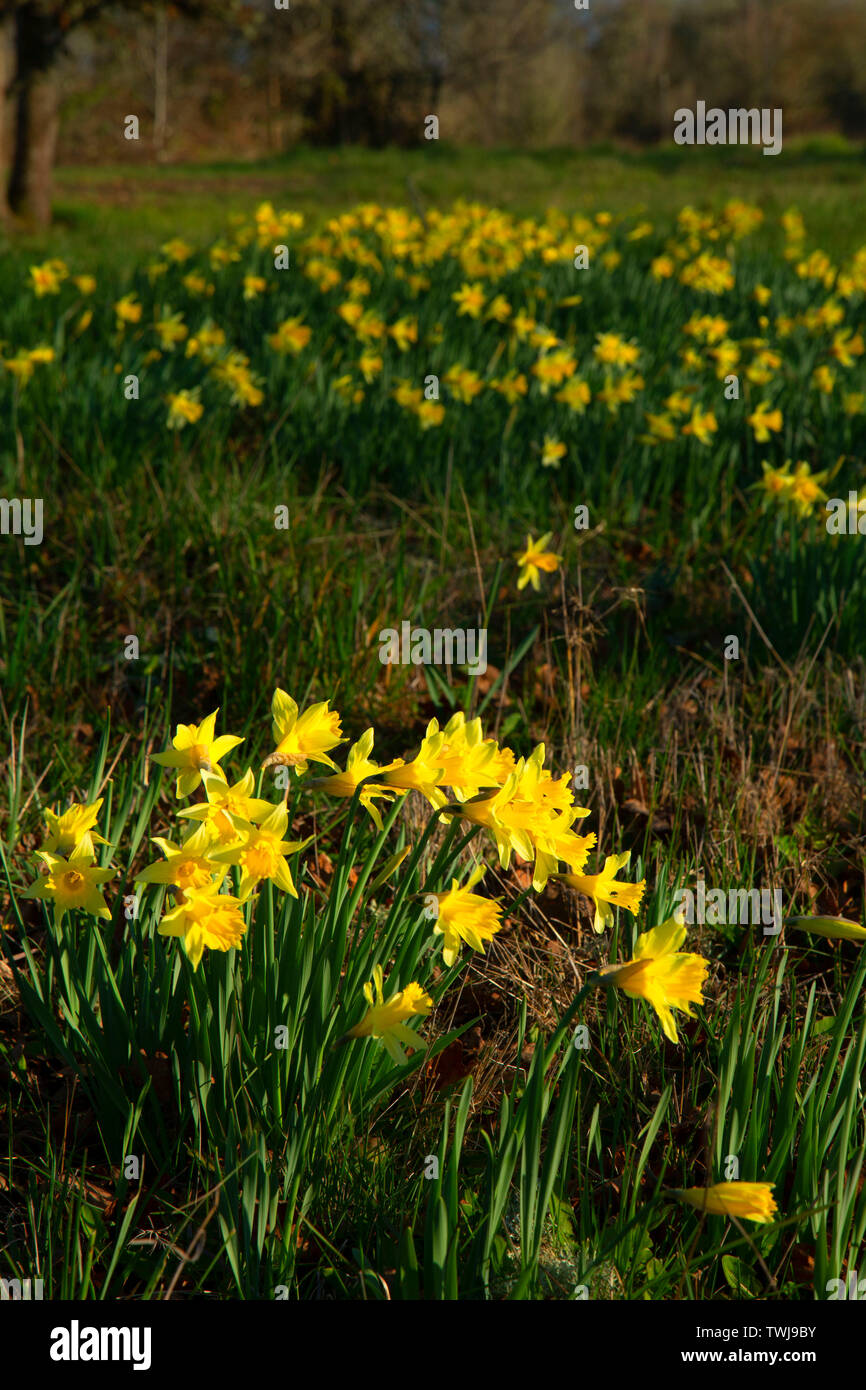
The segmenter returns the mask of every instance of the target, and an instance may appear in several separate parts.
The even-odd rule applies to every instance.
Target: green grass
[[[450,147],[446,142],[430,142],[419,150],[370,150],[352,146],[325,151],[301,147],[282,157],[256,161],[204,161],[194,164],[61,167],[57,173],[56,224],[48,234],[24,240],[33,254],[73,254],[96,259],[100,267],[127,264],[182,228],[192,238],[213,239],[222,229],[227,211],[247,212],[252,199],[266,197],[304,212],[314,226],[357,202],[446,207],[461,197],[489,202],[522,215],[533,215],[548,207],[665,216],[684,203],[715,207],[731,196],[758,202],[773,217],[793,203],[802,208],[816,242],[837,256],[861,244],[866,203],[866,171],[862,146],[831,139],[786,142],[781,156],[765,157],[758,148],[665,148],[634,152],[607,146],[534,152]]]

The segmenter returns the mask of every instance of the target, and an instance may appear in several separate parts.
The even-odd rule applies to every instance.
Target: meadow
[[[5,499],[43,499],[41,544],[26,544],[5,512],[0,611],[4,769],[0,1069],[5,1098],[0,1184],[3,1278],[43,1278],[47,1297],[389,1299],[824,1299],[857,1268],[866,1233],[864,1069],[864,714],[866,368],[862,153],[843,147],[792,151],[771,181],[759,158],[689,162],[687,155],[302,154],[288,164],[152,172],[62,170],[55,232],[10,243],[0,261],[0,454]],[[402,625],[487,633],[487,667],[383,662],[381,633]],[[782,930],[718,917],[681,924],[677,895],[701,882],[719,891],[781,891]]]

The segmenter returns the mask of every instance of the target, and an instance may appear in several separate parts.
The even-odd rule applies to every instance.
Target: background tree
[[[0,104],[0,153],[11,162],[7,186],[0,198],[0,213],[7,216],[10,212],[40,227],[50,222],[54,168],[59,127],[58,66],[71,34],[81,27],[99,22],[117,8],[106,0],[3,0],[3,17],[0,21]],[[125,0],[124,10],[153,16],[160,10],[200,17],[211,15],[238,29],[255,22],[259,12],[241,0],[177,0],[170,6],[155,5],[151,0]]]
[[[700,99],[716,105],[783,107],[785,139],[801,133],[839,131],[857,139],[866,133],[866,0],[821,0],[821,23],[816,25],[814,0],[593,0],[589,11],[575,11],[572,0],[487,0],[480,6],[462,0],[292,0],[289,10],[277,10],[270,0],[0,0],[0,169],[0,208],[43,225],[50,216],[52,172],[58,147],[69,162],[103,162],[152,158],[255,157],[307,144],[408,145],[422,143],[425,115],[439,115],[441,139],[457,143],[540,147],[620,140],[635,144],[671,140],[674,110]],[[142,118],[142,139],[137,144],[122,142],[122,117],[131,111]]]

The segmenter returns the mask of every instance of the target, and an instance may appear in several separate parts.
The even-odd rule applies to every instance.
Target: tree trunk
[[[31,7],[26,6],[17,12],[16,41],[16,76],[13,89],[16,112],[16,126],[9,186],[9,205],[14,213],[39,228],[50,224],[54,164],[59,126],[59,104],[55,65],[60,46],[60,32]]]
[[[157,162],[166,161],[168,81],[168,18],[165,4],[161,4],[156,12],[155,33],[154,125],[154,143]]]
[[[0,224],[8,221],[10,213],[7,198],[7,188],[8,170],[12,159],[15,106],[11,90],[15,73],[16,57],[14,16],[0,17]]]

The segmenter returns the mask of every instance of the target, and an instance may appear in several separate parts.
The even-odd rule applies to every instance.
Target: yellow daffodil
[[[786,497],[794,503],[801,517],[808,516],[817,502],[827,501],[827,495],[820,485],[827,480],[829,469],[813,474],[807,462],[798,462],[790,479]]]
[[[280,354],[290,352],[298,355],[308,343],[311,336],[311,329],[302,323],[299,317],[295,316],[284,321],[278,328],[276,333],[269,336],[268,341],[271,347]]]
[[[387,332],[396,344],[400,351],[406,351],[410,344],[416,343],[418,339],[418,330],[417,319],[403,317],[388,328]]]
[[[425,399],[419,402],[414,408],[414,412],[423,430],[439,426],[445,418],[445,407],[438,401]]]
[[[465,368],[459,362],[445,374],[444,380],[457,400],[465,404],[471,404],[474,399],[484,388],[484,383],[476,371]]]
[[[514,405],[517,401],[526,395],[528,391],[528,382],[525,374],[521,373],[510,372],[500,379],[491,379],[488,383],[491,389],[499,393],[510,405]]]
[[[400,760],[381,766],[372,761],[371,756],[374,739],[374,730],[370,728],[348,749],[345,772],[336,772],[333,776],[313,781],[311,786],[333,796],[351,798],[362,781],[402,765]],[[359,798],[360,804],[367,810],[380,832],[384,829],[379,809],[374,803],[374,799],[383,799],[390,802],[403,793],[400,789],[391,789],[383,783],[369,782],[362,788]]]
[[[847,368],[853,366],[857,357],[864,354],[864,339],[861,333],[853,334],[851,327],[838,330],[833,338],[830,350],[831,354],[842,366]]]
[[[536,322],[533,318],[521,311],[512,319],[512,327],[517,337],[523,339],[528,337],[535,327]]]
[[[576,413],[583,414],[591,399],[591,392],[587,382],[575,376],[568,380],[561,390],[556,393],[555,399],[565,404]]]
[[[135,298],[133,294],[129,294],[117,301],[114,306],[117,324],[119,328],[128,323],[138,323],[142,318],[143,307]]]
[[[682,427],[682,434],[694,436],[701,444],[708,445],[711,441],[711,435],[717,431],[718,427],[714,413],[710,411],[702,412],[697,406],[693,408],[689,422]]]
[[[223,951],[240,947],[247,925],[244,919],[239,901],[236,897],[221,892],[219,882],[215,881],[183,893],[179,903],[164,915],[158,929],[159,935],[182,937],[185,951],[194,969],[198,968],[205,948]]]
[[[553,385],[560,386],[563,382],[574,374],[577,365],[576,360],[566,348],[544,354],[532,367],[532,373],[539,381],[542,395],[547,395]]]
[[[388,787],[419,791],[435,809],[446,802],[440,790],[444,782],[444,770],[438,755],[444,742],[444,735],[438,734],[432,737],[426,737],[415,757],[407,762],[400,760],[388,770],[383,771],[380,780]]]
[[[62,277],[51,262],[40,265],[32,266],[28,269],[31,277],[31,287],[37,297],[42,297],[48,294],[59,294]]]
[[[589,875],[574,873],[554,875],[594,901],[595,906],[594,929],[599,934],[614,923],[613,906],[622,907],[636,915],[645,889],[645,880],[635,883],[617,882],[614,875],[629,863],[630,851],[619,854],[607,856],[600,873]]]
[[[729,321],[720,316],[694,314],[683,327],[683,331],[693,337],[708,344],[718,343],[724,339],[728,332],[730,326]]]
[[[54,906],[55,921],[59,925],[66,912],[81,909],[90,915],[110,920],[111,914],[99,890],[100,886],[115,877],[115,871],[109,868],[101,868],[91,865],[87,852],[80,846],[67,858],[43,851],[39,855],[49,872],[41,874],[37,880],[22,892],[23,897],[52,901]]]
[[[419,765],[437,764],[438,781],[424,791],[434,808],[445,806],[447,800],[441,787],[447,785],[460,802],[473,796],[482,789],[500,786],[513,769],[514,760],[510,750],[500,750],[495,740],[483,736],[480,717],[467,721],[464,712],[457,710],[442,730],[436,717],[429,721],[421,747],[415,761]]]
[[[424,1049],[424,1043],[416,1031],[408,1027],[405,1020],[414,1016],[427,1016],[433,1007],[433,1001],[418,983],[413,982],[386,1001],[384,997],[382,968],[378,964],[374,969],[373,980],[364,985],[364,994],[369,1007],[363,1019],[349,1031],[346,1037],[358,1038],[371,1036],[382,1041],[392,1060],[399,1066],[407,1062],[403,1044],[418,1050]]]
[[[199,354],[206,363],[213,361],[219,349],[225,345],[226,339],[225,331],[208,322],[193,336],[186,341],[185,356],[190,358]]]
[[[188,423],[196,423],[202,416],[204,408],[199,399],[199,388],[189,391],[184,389],[168,395],[169,412],[167,419],[168,429],[181,429]]]
[[[746,418],[752,427],[756,441],[764,443],[770,439],[770,432],[779,433],[783,426],[782,412],[778,409],[771,410],[768,402],[764,401],[759,404],[754,412]]]
[[[543,467],[558,467],[562,459],[567,453],[567,446],[552,436],[545,436],[543,445],[541,462]]]
[[[501,868],[508,868],[512,851],[528,862],[534,862],[533,889],[541,891],[560,857],[582,863],[585,847],[571,830],[572,820],[589,815],[589,810],[572,806],[566,776],[555,782],[544,769],[544,744],[538,744],[529,758],[519,760],[498,790],[492,793],[484,791],[459,805],[459,814],[470,822],[483,826],[492,833],[496,842]]]
[[[822,364],[813,371],[812,378],[813,383],[817,390],[823,394],[829,395],[833,392],[835,384],[835,376],[832,370],[827,366]]]
[[[218,242],[209,248],[208,256],[212,270],[220,270],[240,260],[240,252],[222,242]]]
[[[735,282],[732,264],[725,258],[713,256],[710,252],[704,251],[697,256],[694,261],[684,267],[679,278],[682,283],[694,289],[717,295],[733,288]]]
[[[273,765],[294,766],[300,776],[308,770],[309,761],[320,762],[338,771],[337,766],[328,755],[329,751],[347,740],[341,733],[341,715],[328,709],[329,701],[316,703],[299,715],[299,705],[284,691],[277,687],[272,700],[272,735],[277,748],[262,764],[263,769]]]
[[[180,313],[173,313],[156,322],[155,329],[159,337],[162,349],[172,350],[176,344],[185,340],[188,336],[189,329],[183,323]]]
[[[692,403],[689,395],[682,391],[678,391],[671,394],[664,402],[665,409],[672,414],[679,415],[689,415],[692,409]]]
[[[380,374],[383,368],[384,360],[381,354],[369,350],[362,353],[358,360],[358,365],[365,380],[368,384],[373,382],[376,376]]]
[[[206,823],[195,828],[181,845],[161,837],[152,837],[152,841],[163,853],[164,859],[148,866],[136,875],[136,883],[173,885],[183,892],[208,884],[215,875],[224,876],[225,870],[220,871],[209,858],[209,852],[214,842],[214,833],[210,824]]]
[[[180,238],[175,238],[162,245],[161,252],[176,263],[181,263],[188,259],[193,253],[193,247],[186,243]]]
[[[788,497],[790,492],[791,479],[790,474],[791,462],[787,461],[783,467],[774,468],[764,460],[761,465],[763,475],[760,485],[768,496],[778,499],[784,499]]]
[[[540,588],[539,575],[541,571],[551,573],[557,570],[563,557],[545,549],[552,537],[552,532],[547,532],[536,541],[533,540],[531,533],[527,535],[526,549],[515,557],[520,569],[517,587],[520,590],[530,583],[537,592]]]
[[[201,784],[203,772],[212,772],[225,781],[225,775],[219,765],[225,755],[244,740],[240,737],[229,735],[215,736],[215,723],[218,709],[197,725],[178,725],[171,748],[152,756],[154,763],[177,770],[176,795],[185,798]]]
[[[190,294],[197,295],[213,295],[215,289],[214,285],[207,282],[204,276],[196,272],[192,272],[182,277],[182,284]]]
[[[650,271],[654,278],[659,279],[667,279],[672,277],[675,272],[676,266],[674,261],[670,256],[662,255],[653,259],[650,265]]]
[[[748,1220],[763,1224],[771,1223],[778,1214],[776,1204],[772,1194],[773,1184],[730,1181],[713,1184],[712,1186],[670,1190],[671,1195],[702,1212]]]
[[[596,334],[597,342],[593,349],[593,354],[597,360],[607,365],[626,366],[634,364],[640,356],[640,349],[635,343],[628,343],[618,334],[610,332]]]
[[[642,442],[652,445],[675,440],[677,436],[677,423],[667,414],[652,414],[645,411],[645,417],[649,430],[647,435],[639,437]]]
[[[60,816],[48,809],[43,813],[50,832],[42,847],[43,851],[67,858],[77,851],[76,858],[92,861],[95,856],[95,843],[105,844],[109,843],[93,829],[103,802],[103,797],[91,803],[72,803]]]
[[[471,891],[480,881],[486,872],[486,866],[482,864],[475,869],[463,887],[457,878],[453,879],[449,891],[424,894],[426,912],[434,918],[434,933],[444,936],[442,954],[445,964],[451,968],[460,953],[461,941],[465,941],[473,950],[484,952],[485,945],[501,927],[502,909],[498,901],[486,898]]]
[[[459,291],[452,294],[451,298],[458,306],[458,315],[467,315],[478,319],[484,306],[485,298],[483,287],[480,283],[469,284],[464,283]]]
[[[511,312],[511,306],[508,300],[503,295],[499,294],[492,299],[485,312],[485,318],[493,320],[500,323],[505,323],[510,316]]]
[[[262,880],[271,880],[278,888],[294,897],[298,896],[291,873],[287,856],[307,846],[312,840],[288,841],[283,838],[287,829],[288,811],[285,802],[273,808],[258,826],[238,818],[238,837],[236,843],[212,852],[211,858],[215,864],[240,866],[242,876],[239,891],[239,899],[242,903],[248,898],[256,884]]]
[[[238,821],[258,823],[271,813],[274,807],[271,802],[253,795],[255,780],[252,770],[248,769],[240,780],[230,787],[220,776],[207,772],[202,773],[202,781],[207,798],[207,803],[181,809],[177,812],[178,816],[206,823],[212,829],[214,841],[222,845],[237,838]]]
[[[682,1010],[689,1018],[694,1016],[690,1007],[692,1003],[703,1004],[702,986],[710,963],[698,954],[679,952],[686,936],[686,928],[679,914],[664,923],[638,936],[633,956],[628,962],[602,967],[597,977],[600,984],[620,988],[631,997],[647,999],[659,1017],[665,1035],[673,1044],[679,1041],[672,1009]]]

